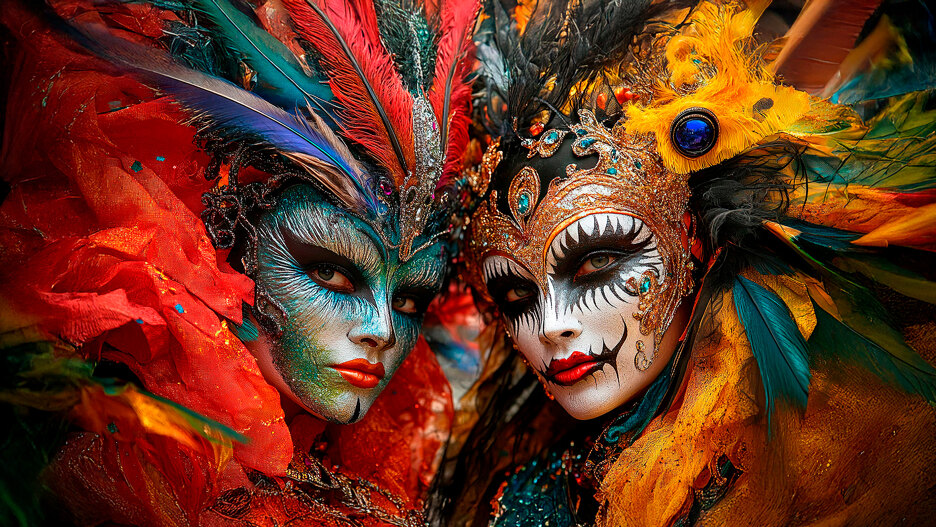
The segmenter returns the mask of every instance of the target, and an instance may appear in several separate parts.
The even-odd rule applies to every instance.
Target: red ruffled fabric
[[[15,38],[17,48],[7,106],[1,174],[11,190],[0,208],[0,305],[5,305],[4,330],[31,327],[75,345],[83,357],[124,362],[138,377],[144,389],[226,426],[248,439],[234,445],[230,464],[207,439],[180,444],[178,439],[154,432],[138,418],[114,416],[119,435],[99,426],[68,441],[49,477],[78,518],[141,525],[195,524],[202,522],[202,512],[223,490],[248,485],[247,471],[282,479],[299,446],[308,447],[315,436],[328,444],[328,458],[352,475],[381,481],[414,507],[434,471],[436,455],[452,417],[451,395],[433,355],[420,344],[362,422],[346,427],[329,427],[309,417],[287,425],[278,392],[264,380],[253,357],[231,331],[228,321],[240,322],[243,302],[252,303],[253,282],[227,265],[226,254],[213,249],[200,218],[201,196],[211,185],[202,177],[208,158],[194,146],[193,131],[176,105],[65,42],[22,5],[11,3],[0,16]],[[167,13],[143,5],[112,6],[105,16],[142,34],[158,34]],[[83,403],[106,413],[101,397],[89,397]],[[90,412],[79,409],[75,413],[79,425]],[[106,423],[106,414],[92,421]]]

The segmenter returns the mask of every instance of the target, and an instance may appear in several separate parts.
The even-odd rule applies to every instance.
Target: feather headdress
[[[153,5],[174,12],[176,20],[167,23],[158,46],[146,46],[115,35],[113,29],[73,20],[71,33],[87,48],[171,96],[190,112],[208,149],[219,156],[213,175],[222,164],[230,164],[229,177],[204,202],[209,206],[204,218],[218,247],[231,246],[249,203],[262,204],[266,198],[242,200],[236,176],[239,165],[254,165],[265,172],[286,172],[311,181],[351,212],[374,224],[389,246],[398,246],[404,261],[419,249],[417,239],[432,240],[447,227],[452,198],[444,187],[459,170],[466,137],[470,91],[466,84],[471,31],[478,4],[471,2],[445,2],[432,6],[386,1],[284,0],[289,21],[261,17],[225,0],[187,0],[180,2],[156,0]],[[280,156],[279,164],[256,154],[262,151]],[[249,194],[257,196],[257,187],[250,187]]]
[[[769,407],[776,396],[805,405],[809,382],[809,333],[794,331],[794,309],[746,274],[794,277],[810,285],[810,299],[827,314],[825,330],[853,335],[868,343],[867,352],[879,374],[936,402],[936,372],[905,343],[899,332],[880,322],[889,318],[866,284],[889,288],[909,301],[933,302],[935,284],[889,257],[893,251],[933,250],[932,190],[936,183],[936,164],[930,162],[935,148],[929,92],[912,91],[926,81],[918,78],[903,95],[894,94],[864,121],[851,107],[833,104],[777,80],[777,70],[817,94],[829,86],[848,86],[852,94],[868,73],[851,70],[849,79],[838,66],[801,75],[796,64],[811,60],[804,50],[846,49],[835,62],[842,65],[876,3],[850,6],[846,15],[823,25],[824,46],[800,46],[804,38],[820,38],[804,28],[817,9],[812,3],[785,41],[760,44],[753,37],[756,22],[770,2],[754,2],[702,2],[691,8],[680,2],[597,6],[587,3],[539,2],[510,9],[499,2],[488,3],[488,25],[479,34],[479,55],[493,58],[481,71],[480,94],[487,103],[479,117],[501,136],[501,151],[524,138],[537,138],[547,123],[571,122],[583,107],[608,122],[618,122],[614,132],[651,138],[666,170],[689,176],[690,210],[698,219],[700,237],[708,252],[702,262],[709,272],[702,282],[701,300],[724,288],[730,289],[763,378]],[[717,116],[717,140],[702,154],[684,155],[672,134],[672,125],[689,109]],[[504,171],[490,186],[505,189],[516,172]],[[607,31],[625,35],[624,39],[611,39]]]
[[[553,195],[550,191],[576,177],[575,164],[588,157],[622,174],[621,166],[606,164],[601,150],[585,148],[596,141],[594,121],[615,138],[639,138],[685,195],[697,239],[694,313],[671,365],[614,431],[623,444],[636,439],[653,418],[678,403],[690,351],[717,333],[718,320],[729,315],[753,360],[767,423],[777,423],[777,407],[804,409],[817,365],[831,361],[864,367],[884,381],[936,404],[936,371],[914,347],[926,343],[907,328],[936,314],[932,268],[936,137],[933,122],[932,15],[922,7],[911,16],[900,11],[909,3],[884,2],[884,16],[869,17],[882,2],[810,2],[785,39],[759,42],[755,28],[769,1],[635,2],[491,1],[487,3],[476,40],[480,60],[476,115],[492,137],[490,180],[479,176],[477,189],[492,215],[502,214],[521,227]],[[460,469],[498,463],[483,452],[500,451],[489,438],[505,435],[498,427],[525,430],[544,413],[532,373],[525,376],[506,339],[495,340],[486,371],[491,375],[478,385],[480,422],[465,441]],[[689,113],[715,130],[706,148],[690,152],[674,138],[674,125]],[[524,188],[525,166],[540,174],[521,210],[509,189]],[[543,177],[554,151],[567,156]],[[908,310],[926,314],[900,321],[891,314]],[[658,194],[646,192],[647,210]],[[917,31],[903,31],[916,18]],[[504,417],[503,407],[520,409]],[[801,68],[812,61],[823,67]]]

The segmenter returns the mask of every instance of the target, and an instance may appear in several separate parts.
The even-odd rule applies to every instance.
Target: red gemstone
[[[544,124],[541,122],[536,122],[529,127],[529,131],[532,136],[536,136],[540,134],[544,129]]]
[[[629,88],[616,88],[614,91],[617,101],[622,105],[628,101],[632,100],[637,98],[638,96],[632,92]]]

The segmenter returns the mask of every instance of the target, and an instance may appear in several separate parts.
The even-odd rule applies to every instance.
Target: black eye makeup
[[[438,292],[436,289],[423,286],[404,286],[396,291],[391,302],[391,307],[399,313],[411,316],[419,316],[423,315]]]
[[[559,277],[570,277],[575,284],[582,284],[602,276],[618,268],[636,256],[645,252],[653,246],[653,240],[644,224],[633,217],[621,214],[597,214],[582,218],[562,232],[555,238],[550,246],[547,257],[547,272],[551,275]]]
[[[531,310],[537,304],[536,285],[530,281],[522,277],[510,273],[490,278],[487,282],[488,293],[505,316],[515,318]]]
[[[524,276],[526,274],[519,264],[505,257],[496,256],[486,259],[483,265],[483,270],[486,286],[491,297],[505,315],[509,317],[515,318],[521,314],[529,312],[537,303],[537,294],[538,288],[531,278]]]
[[[579,279],[593,275],[607,269],[613,263],[621,259],[622,256],[617,254],[599,251],[600,252],[590,253],[583,258],[583,262],[579,267],[572,279]]]

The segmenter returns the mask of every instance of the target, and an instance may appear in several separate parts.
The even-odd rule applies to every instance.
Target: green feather
[[[813,266],[824,273],[834,272],[826,263],[844,273],[861,274],[875,281],[885,285],[906,296],[930,303],[936,304],[936,283],[917,273],[907,269],[885,257],[882,250],[854,245],[850,242],[858,239],[861,235],[823,226],[797,221],[784,221],[784,224],[797,230],[801,233],[790,238],[791,246]]]
[[[765,391],[768,425],[778,398],[802,407],[806,406],[811,375],[807,345],[785,304],[776,294],[748,279],[738,276],[733,288],[734,303],[759,368]]]
[[[304,108],[308,103],[323,104],[334,98],[331,91],[324,79],[314,79],[308,76],[290,50],[281,42],[255,24],[245,15],[225,0],[192,0],[192,7],[203,14],[217,31],[216,35],[222,40],[228,50],[234,51],[257,73],[258,79],[255,90],[260,95],[277,105],[287,109]]]

